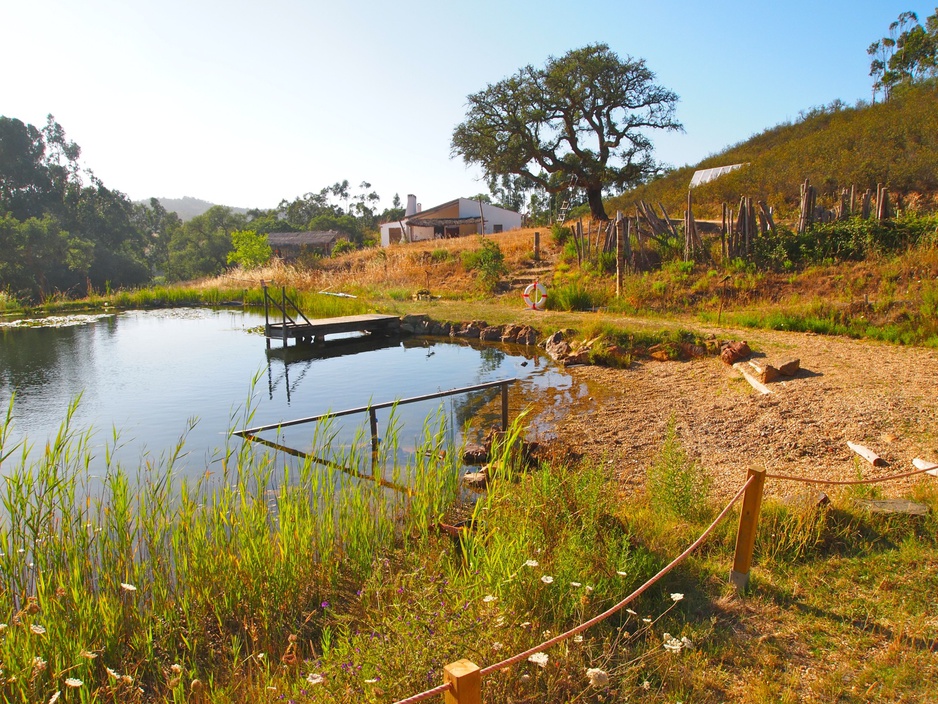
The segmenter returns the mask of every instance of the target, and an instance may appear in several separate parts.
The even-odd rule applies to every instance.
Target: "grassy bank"
[[[438,685],[444,664],[466,657],[483,666],[524,650],[605,610],[651,576],[695,538],[716,512],[701,468],[689,460],[672,425],[641,495],[619,496],[613,466],[552,461],[522,468],[509,440],[490,466],[494,479],[475,505],[456,510],[476,527],[455,539],[432,528],[441,517],[453,520],[455,490],[452,452],[440,453],[439,421],[430,420],[415,465],[388,469],[396,481],[411,485],[411,495],[391,493],[334,469],[307,464],[288,473],[274,457],[231,444],[219,478],[189,484],[174,477],[173,460],[132,473],[111,465],[100,479],[87,475],[88,436],[66,420],[57,439],[32,461],[0,442],[4,473],[0,568],[0,690],[5,701],[264,701],[327,702],[392,701]],[[935,673],[934,593],[938,593],[938,493],[930,479],[917,485],[913,496],[932,508],[928,516],[880,516],[860,510],[852,499],[870,494],[862,489],[835,494],[830,507],[770,505],[763,510],[751,598],[739,601],[725,584],[736,536],[733,514],[704,547],[626,610],[546,652],[546,660],[522,663],[485,679],[486,702],[551,701],[924,701],[938,696]],[[358,464],[360,450],[330,449],[338,464]],[[330,428],[318,429],[319,455],[329,455]]]

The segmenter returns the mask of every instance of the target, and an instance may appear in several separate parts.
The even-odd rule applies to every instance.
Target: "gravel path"
[[[587,385],[589,392],[554,427],[559,443],[575,453],[614,464],[625,491],[642,485],[646,471],[659,449],[669,421],[673,417],[685,451],[712,475],[714,496],[726,498],[741,484],[748,466],[766,467],[770,472],[822,479],[870,478],[911,471],[914,456],[938,462],[938,351],[833,337],[772,331],[711,329],[719,339],[746,339],[756,354],[777,365],[795,357],[801,359],[801,372],[793,379],[769,384],[773,394],[761,396],[736,371],[713,356],[685,362],[657,362],[645,359],[626,370],[579,366],[569,369],[575,379]],[[848,449],[847,440],[868,446],[890,464],[875,468]],[[802,493],[804,485],[787,482],[768,481],[766,494]],[[886,496],[902,495],[920,476],[879,485]]]

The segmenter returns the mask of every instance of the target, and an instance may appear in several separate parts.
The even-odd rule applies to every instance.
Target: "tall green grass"
[[[362,435],[349,448],[331,446],[336,433],[328,420],[316,427],[311,451],[299,466],[287,466],[281,456],[233,438],[225,447],[215,474],[193,481],[179,476],[176,466],[185,449],[185,438],[159,463],[144,462],[134,473],[112,462],[107,451],[103,473],[94,475],[90,433],[73,427],[74,403],[56,436],[34,457],[22,447],[8,447],[10,413],[0,431],[0,456],[4,475],[0,495],[4,514],[0,526],[0,657],[3,669],[0,690],[4,701],[48,701],[57,693],[84,701],[180,698],[182,682],[237,689],[238,679],[266,669],[265,653],[289,653],[289,643],[320,641],[326,605],[345,599],[348,584],[366,580],[382,554],[403,539],[418,550],[428,542],[430,529],[456,497],[456,471],[452,452],[439,452],[445,437],[442,416],[428,422],[414,463],[400,466],[393,431],[375,459],[381,478],[410,487],[408,492],[394,492],[367,478],[373,461]]]

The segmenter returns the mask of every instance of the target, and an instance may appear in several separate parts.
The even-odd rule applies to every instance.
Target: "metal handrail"
[[[507,397],[508,385],[519,379],[513,378],[479,384],[470,386],[387,402],[382,402],[335,412],[329,412],[312,416],[234,431],[234,435],[242,436],[255,434],[260,432],[318,421],[324,419],[368,412],[373,416],[376,410],[428,400],[500,386],[502,387],[502,429],[506,431],[508,424],[508,410]]]

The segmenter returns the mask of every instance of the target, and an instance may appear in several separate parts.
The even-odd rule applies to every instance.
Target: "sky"
[[[424,208],[487,191],[479,170],[450,155],[451,132],[465,117],[467,97],[529,65],[542,66],[548,57],[601,41],[620,56],[644,59],[659,83],[681,96],[676,111],[684,132],[652,134],[657,160],[672,166],[691,164],[777,124],[798,119],[799,112],[839,99],[850,105],[871,98],[868,45],[887,34],[889,25],[904,10],[916,11],[922,24],[937,4],[898,0],[790,0],[784,3],[755,0],[594,0],[583,4],[553,0],[332,0],[160,0],[0,0],[0,114],[42,127],[49,113],[82,148],[82,163],[107,185],[135,199],[190,196],[234,207],[268,208],[348,178],[355,194],[364,180],[381,196],[381,208],[390,207],[394,194],[415,194]]]

